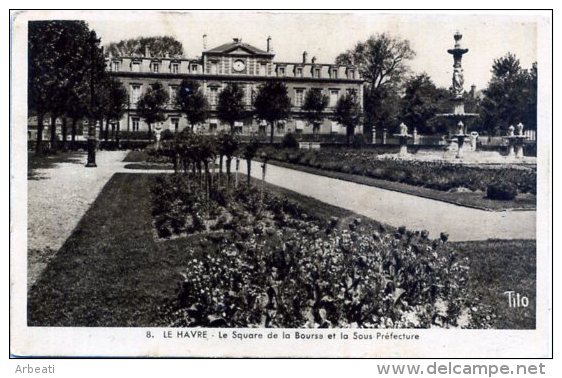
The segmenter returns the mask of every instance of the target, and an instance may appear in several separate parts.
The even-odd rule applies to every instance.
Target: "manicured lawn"
[[[162,318],[163,308],[177,293],[178,284],[182,279],[181,275],[192,258],[186,251],[190,248],[197,254],[212,253],[207,238],[202,234],[168,240],[156,240],[151,213],[151,185],[155,179],[154,175],[120,173],[113,176],[65,244],[58,252],[30,291],[28,301],[28,323],[34,326],[154,326],[167,324],[167,320]],[[498,328],[534,328],[535,282],[535,243],[528,241],[491,241],[458,243],[459,253],[471,258],[471,289],[482,298],[482,303],[494,306],[498,315],[494,325]],[[355,214],[282,189],[269,187],[278,193],[288,195],[313,215],[326,218],[336,216],[340,218],[357,217]],[[525,311],[515,312],[508,309],[503,294],[505,290],[516,290],[530,298],[531,306]]]
[[[529,240],[490,240],[486,241],[464,242],[453,243],[461,256],[470,257],[472,284],[472,291],[484,301],[496,309],[497,319],[497,327],[507,329],[535,329],[536,287],[536,242]],[[529,307],[509,308],[508,301],[505,291],[513,291],[529,298]]]
[[[123,165],[125,166],[123,167],[127,169],[148,170],[159,170],[166,169],[173,170],[173,166],[172,164],[150,163],[131,163]]]

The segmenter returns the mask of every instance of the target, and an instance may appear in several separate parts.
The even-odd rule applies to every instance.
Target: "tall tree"
[[[191,126],[191,130],[193,131],[194,126],[203,122],[207,119],[209,104],[198,82],[192,80],[184,79],[181,83],[175,99],[175,103],[187,117],[188,121]]]
[[[65,110],[65,114],[71,121],[71,144],[70,148],[74,150],[76,148],[75,141],[76,143],[77,127],[79,121],[88,117],[89,113],[88,102],[89,100],[87,84],[83,81],[81,84],[75,87],[67,101]]]
[[[181,57],[183,54],[183,47],[181,42],[170,36],[157,36],[153,37],[143,37],[123,40],[111,43],[107,46],[107,52],[113,56],[144,56],[147,51],[153,56],[160,57],[168,56],[171,57]]]
[[[402,121],[408,125],[417,128],[418,131],[425,134],[431,134],[435,132],[434,127],[429,121],[436,115],[441,108],[441,104],[446,101],[450,97],[447,89],[437,87],[426,73],[422,73],[414,76],[407,80],[404,86],[404,95],[402,99]]]
[[[520,62],[515,55],[510,53],[495,60],[492,69],[493,76],[487,87],[483,92],[484,96],[480,106],[484,126],[490,135],[494,135],[501,131],[505,133],[509,126],[522,122],[527,129],[536,129],[537,122],[536,117],[537,91],[537,67],[535,62],[530,70],[521,68]]]
[[[364,104],[366,115],[365,119],[366,123],[365,132],[371,132],[371,126],[384,127],[391,122],[391,118],[396,116],[395,100],[398,95],[402,81],[409,69],[407,65],[408,61],[414,58],[415,53],[410,46],[409,41],[393,37],[385,33],[370,36],[366,41],[356,43],[355,47],[337,56],[336,64],[357,66],[362,78],[366,81],[364,93]]]
[[[346,142],[349,147],[351,141],[351,137],[354,135],[355,127],[360,124],[362,114],[359,102],[356,95],[352,92],[351,93],[347,93],[338,100],[334,113],[333,119],[340,124],[346,127]]]
[[[234,133],[234,123],[243,119],[244,113],[244,93],[241,87],[236,83],[230,83],[220,92],[218,99],[217,113],[220,120],[229,124],[231,133]]]
[[[104,138],[107,142],[108,138],[108,124],[112,121],[118,121],[124,114],[128,99],[127,91],[121,82],[114,78],[109,78],[106,81],[104,90],[105,94],[105,102],[104,111],[106,122],[106,126]],[[113,137],[115,137],[115,130],[113,125],[112,130]]]
[[[67,103],[81,82],[88,79],[88,72],[93,65],[103,64],[102,51],[97,44],[91,47],[90,40],[90,31],[86,23],[82,21],[30,21],[28,31],[28,107],[31,113],[36,114],[38,118],[38,129],[37,152],[42,151],[41,142],[43,134],[43,120],[47,114],[51,117],[51,147],[56,150],[56,119],[65,113]],[[93,47],[93,53],[90,52]]]
[[[291,105],[287,87],[283,82],[275,81],[269,81],[260,87],[254,101],[254,107],[255,113],[258,119],[264,120],[269,124],[271,129],[270,138],[270,143],[273,144],[274,130],[278,121],[285,119],[289,116]]]
[[[366,126],[366,132],[372,132],[372,127],[375,126],[380,130],[385,129],[389,130],[396,125],[401,113],[401,98],[397,84],[395,85],[388,85],[372,91],[370,88],[364,88],[363,104],[365,116],[364,123]]]
[[[324,118],[324,112],[329,103],[329,99],[327,95],[324,94],[319,90],[312,89],[307,92],[304,103],[302,109],[304,112],[304,116],[308,123],[312,124],[313,128],[313,133],[316,134],[319,132],[320,126]]]
[[[140,98],[137,105],[137,110],[140,116],[144,118],[148,125],[149,139],[152,134],[152,124],[163,121],[167,118],[164,113],[165,107],[168,97],[167,93],[160,82],[154,82]]]

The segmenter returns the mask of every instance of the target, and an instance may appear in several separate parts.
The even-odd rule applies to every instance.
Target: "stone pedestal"
[[[382,144],[384,145],[386,144],[387,134],[387,130],[388,129],[384,128],[382,134]]]
[[[162,128],[159,124],[154,130],[155,130],[156,148],[157,150],[160,149],[160,145],[161,135]]]
[[[465,138],[469,135],[463,134],[457,134],[453,136],[457,139],[457,144],[458,146],[457,151],[456,158],[460,158],[463,156],[464,150],[464,144]]]
[[[521,135],[512,135],[505,137],[508,142],[508,157],[513,158],[520,159],[524,157],[524,150],[523,148],[524,142],[527,138],[527,136]]]
[[[408,139],[412,138],[412,134],[394,134],[394,138],[395,137],[399,139],[399,147],[400,145],[399,155],[403,156],[408,154],[407,153],[407,143]]]
[[[514,146],[514,145],[510,143],[508,147],[508,155],[506,156],[511,157],[515,157]]]
[[[376,129],[374,126],[372,129],[372,144],[376,144]]]
[[[521,142],[521,144],[516,146],[515,151],[515,158],[520,159],[524,157],[524,154],[523,145]]]

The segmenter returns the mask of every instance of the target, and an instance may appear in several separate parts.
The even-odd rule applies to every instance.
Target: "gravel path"
[[[427,229],[432,237],[438,237],[441,232],[448,232],[452,241],[485,240],[490,238],[507,239],[536,239],[536,211],[513,211],[493,212],[454,205],[449,203],[369,186],[285,168],[269,164],[266,173],[266,181],[270,183],[314,198],[326,203],[346,209],[396,227],[403,225],[412,230]],[[252,177],[261,178],[261,163],[253,162],[251,172]],[[241,172],[246,173],[246,162],[240,162]]]
[[[35,173],[41,179],[28,181],[28,284],[32,285],[50,260],[70,235],[82,217],[96,198],[103,187],[115,172],[122,170],[122,162],[128,151],[98,151],[96,155],[97,168],[85,168],[86,153],[80,155],[83,164],[73,163],[58,163],[55,167],[46,169],[37,169]]]

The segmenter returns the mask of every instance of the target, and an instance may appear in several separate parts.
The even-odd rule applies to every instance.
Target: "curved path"
[[[491,238],[506,239],[536,239],[536,211],[515,211],[493,212],[465,207],[430,199],[313,174],[268,164],[266,174],[266,181],[270,183],[314,198],[326,203],[353,211],[357,213],[396,227],[403,225],[412,230],[427,229],[432,237],[438,237],[441,232],[447,232],[453,241],[482,240]],[[253,162],[251,172],[252,177],[261,178],[261,163]],[[240,162],[241,173],[246,173],[246,162]]]

